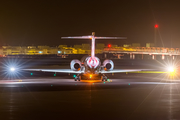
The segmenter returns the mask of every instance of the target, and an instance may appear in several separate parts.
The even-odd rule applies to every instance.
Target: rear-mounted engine
[[[110,71],[114,69],[114,64],[112,60],[107,60],[109,59],[105,60],[104,59],[103,66],[106,71]]]
[[[75,71],[79,71],[81,68],[81,62],[78,60],[72,60],[70,64],[71,69]]]

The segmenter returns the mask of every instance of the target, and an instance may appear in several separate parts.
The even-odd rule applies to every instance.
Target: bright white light
[[[10,67],[10,71],[13,71],[11,72],[15,71],[15,69],[13,66],[11,69]]]
[[[61,53],[61,51],[58,51],[58,53]]]
[[[41,51],[39,51],[39,53],[44,53]]]
[[[170,72],[174,72],[176,70],[172,67],[168,67],[168,71]]]

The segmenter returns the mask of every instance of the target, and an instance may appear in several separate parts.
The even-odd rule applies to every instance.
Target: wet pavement
[[[178,78],[174,79],[168,79],[166,75],[162,74],[145,75],[143,74],[132,74],[130,75],[115,75],[116,77],[106,82],[103,82],[99,80],[93,81],[88,81],[84,80],[76,83],[73,79],[66,79],[62,76],[50,77],[32,77],[24,79],[18,79],[0,80],[0,119],[3,120],[46,120],[67,119],[90,120],[109,119],[113,120],[122,119],[126,120],[137,119],[148,119],[159,120],[180,119],[180,82]]]

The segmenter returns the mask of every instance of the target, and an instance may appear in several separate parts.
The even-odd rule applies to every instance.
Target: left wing
[[[29,71],[38,71],[42,72],[40,71],[45,72],[55,72],[68,73],[80,73],[83,71],[74,71],[70,69],[24,69],[22,70]]]

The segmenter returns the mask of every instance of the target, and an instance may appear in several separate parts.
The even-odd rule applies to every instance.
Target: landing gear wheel
[[[107,81],[107,78],[104,74],[102,77],[102,81]]]
[[[80,76],[76,76],[75,79],[75,81],[80,81],[81,79],[80,80],[81,77]]]

